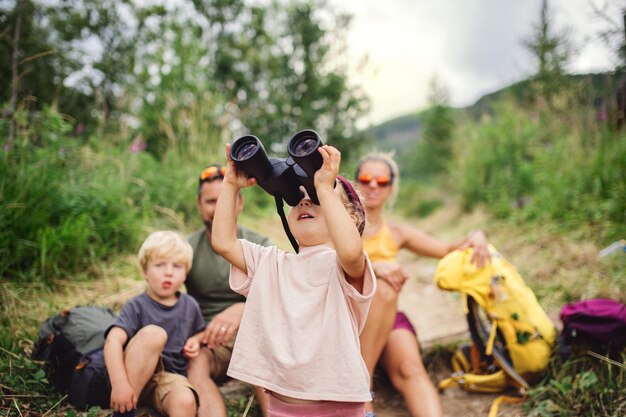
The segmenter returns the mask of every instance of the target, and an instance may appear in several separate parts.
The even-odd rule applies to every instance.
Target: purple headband
[[[341,184],[348,197],[349,201],[354,204],[360,216],[365,220],[365,211],[362,203],[356,191],[352,185],[344,176],[338,175],[337,178]],[[359,230],[360,234],[362,234],[365,225],[364,221]]]

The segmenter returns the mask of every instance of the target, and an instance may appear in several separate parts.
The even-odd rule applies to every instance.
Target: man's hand
[[[207,345],[207,347],[212,348],[227,345],[232,341],[240,325],[244,307],[245,304],[242,302],[234,304],[215,316],[206,327],[202,339],[202,343]]]
[[[137,397],[131,385],[127,381],[124,383],[119,383],[112,387],[110,405],[113,410],[119,412],[129,412],[137,407]]]
[[[409,278],[409,276],[400,264],[393,262],[382,262],[372,262],[372,267],[377,278],[387,281],[396,292],[399,292],[404,284]]]

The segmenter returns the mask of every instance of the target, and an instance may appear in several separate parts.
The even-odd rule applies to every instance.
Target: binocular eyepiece
[[[256,136],[250,135],[240,137],[233,144],[230,150],[230,155],[236,166],[249,176],[256,179],[258,184],[269,194],[282,198],[289,206],[295,206],[304,196],[299,187],[303,185],[314,204],[319,204],[314,185],[313,179],[315,172],[323,165],[323,159],[317,150],[323,143],[319,134],[313,130],[302,130],[294,135],[289,141],[287,148],[289,158],[269,158],[261,142]]]

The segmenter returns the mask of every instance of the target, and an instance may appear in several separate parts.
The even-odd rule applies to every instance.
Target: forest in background
[[[283,156],[285,140],[303,127],[313,128],[342,151],[348,174],[360,152],[380,144],[370,130],[357,129],[358,122],[368,111],[368,97],[348,81],[345,36],[351,17],[339,14],[321,0],[258,3],[242,1],[182,0],[176,3],[102,0],[60,1],[20,0],[0,3],[0,194],[0,348],[15,354],[22,352],[19,335],[34,335],[34,323],[19,321],[7,297],[31,287],[53,292],[57,285],[101,279],[108,264],[126,264],[150,230],[168,228],[187,232],[198,226],[195,202],[198,171],[212,161],[223,161],[223,143],[250,132],[262,138],[269,152]],[[619,62],[614,72],[590,78],[573,77],[566,71],[571,48],[566,36],[552,27],[547,0],[539,12],[533,36],[519,45],[530,50],[536,61],[536,73],[521,83],[477,103],[472,111],[451,108],[446,85],[433,78],[429,108],[419,113],[420,129],[397,155],[404,176],[396,209],[407,216],[427,216],[443,205],[446,198],[455,199],[467,212],[477,208],[487,210],[494,225],[542,229],[602,247],[626,235],[626,142],[623,127],[625,89],[620,80],[625,62],[622,16],[607,16],[607,31],[601,34],[613,47]],[[274,215],[273,201],[256,187],[247,191],[247,219]],[[623,288],[625,269],[617,260],[607,278],[615,288]],[[26,391],[45,380],[35,365],[25,365],[31,379],[23,381]],[[581,394],[568,389],[572,399]],[[3,359],[1,369],[12,365]]]

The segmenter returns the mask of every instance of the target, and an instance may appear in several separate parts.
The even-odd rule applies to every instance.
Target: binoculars
[[[248,135],[238,138],[231,147],[230,155],[237,168],[242,170],[249,177],[253,177],[264,190],[277,198],[281,198],[290,206],[296,206],[304,196],[299,186],[304,187],[313,203],[319,204],[313,180],[314,174],[323,165],[323,159],[317,149],[323,145],[320,135],[313,130],[302,130],[294,135],[289,141],[287,147],[289,158],[269,158],[261,142],[256,136]]]

